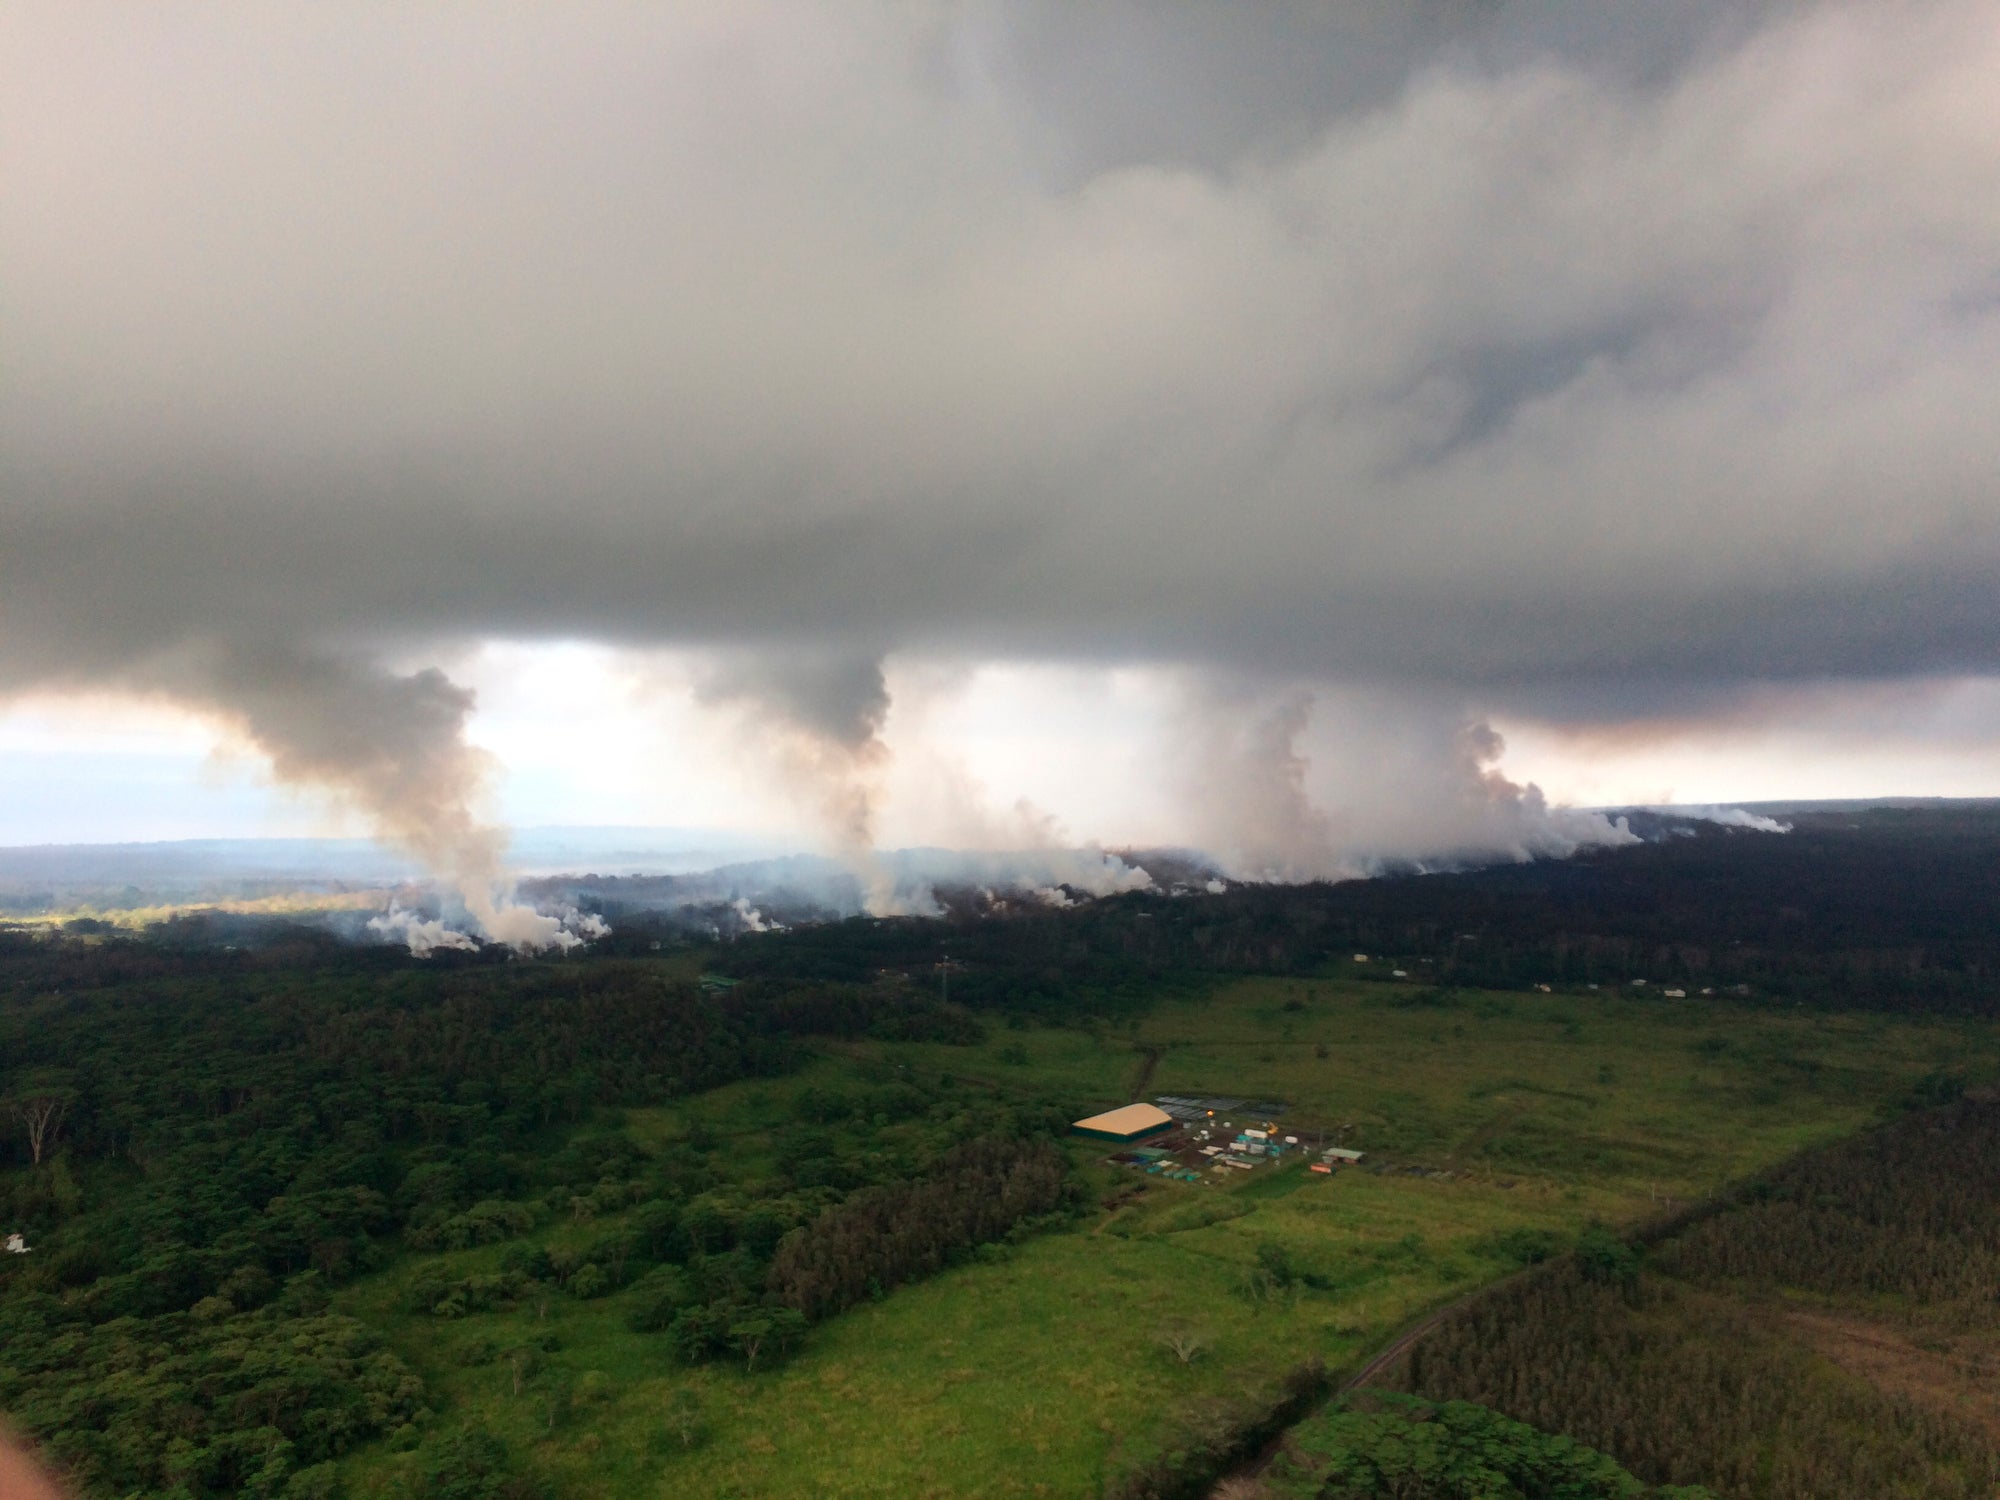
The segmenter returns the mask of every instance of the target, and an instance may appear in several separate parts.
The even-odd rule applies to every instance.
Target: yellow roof
[[[1134,1134],[1172,1123],[1172,1117],[1154,1105],[1141,1102],[1132,1104],[1075,1122],[1072,1128],[1121,1135]]]

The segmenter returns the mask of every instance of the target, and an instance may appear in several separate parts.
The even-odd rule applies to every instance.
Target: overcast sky
[[[809,823],[837,842],[1137,836],[1286,845],[1273,868],[1316,864],[1269,825],[1330,815],[1330,844],[1508,840],[1543,811],[1520,783],[1583,801],[1855,791],[2000,791],[2000,11],[1987,0],[1925,4],[1077,3],[121,7],[17,2],[0,12],[0,632],[0,838],[104,835],[108,806],[151,828],[156,784],[222,821],[289,818],[244,778],[274,779],[455,869],[486,820]],[[112,700],[198,716],[200,732],[142,727]],[[243,749],[242,771],[189,772],[216,741]],[[151,772],[119,735],[163,733]],[[1386,821],[1378,804],[1459,808]]]

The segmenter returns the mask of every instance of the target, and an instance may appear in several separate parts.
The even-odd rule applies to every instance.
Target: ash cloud
[[[284,778],[325,791],[452,880],[481,933],[532,947],[567,929],[509,898],[458,687],[425,662],[481,636],[712,647],[710,701],[742,710],[857,866],[873,840],[885,656],[1181,664],[1263,701],[1208,750],[1217,837],[1253,870],[1312,871],[1414,850],[1551,848],[1602,831],[1494,779],[1479,716],[1552,695],[1643,716],[1649,691],[2000,673],[2000,198],[2000,21],[1987,3],[1598,6],[1230,7],[1177,34],[1146,6],[758,6],[130,10],[70,3],[12,5],[0,19],[0,319],[0,693],[67,684],[169,694],[234,723]],[[1400,702],[1396,777],[1363,755],[1386,732],[1329,708],[1354,693]],[[1340,798],[1309,792],[1341,767]]]

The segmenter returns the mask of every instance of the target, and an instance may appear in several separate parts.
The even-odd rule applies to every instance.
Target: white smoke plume
[[[1099,897],[1152,888],[1155,881],[1146,869],[1093,845],[1080,848],[1062,848],[1018,852],[1013,857],[1023,877],[1040,873],[1050,885],[1058,884],[1091,897]]]
[[[568,910],[554,915],[511,901],[486,903],[483,912],[466,908],[468,931],[459,929],[443,918],[431,918],[393,904],[389,910],[370,919],[366,928],[388,940],[405,942],[414,956],[423,957],[438,949],[477,950],[482,938],[528,954],[550,949],[565,952],[610,933],[610,927],[600,916]]]
[[[393,904],[388,911],[370,919],[367,928],[387,940],[404,942],[414,956],[424,957],[440,949],[476,950],[480,944],[471,934],[455,929],[440,919],[430,918]]]
[[[1789,833],[1793,825],[1768,816],[1754,813],[1740,807],[1708,805],[1676,804],[1656,809],[1664,814],[1712,823],[1720,826],[1733,827],[1769,833]]]
[[[1198,840],[1230,878],[1255,881],[1356,878],[1390,865],[1438,868],[1570,854],[1582,847],[1636,842],[1631,830],[1599,813],[1550,806],[1538,787],[1513,783],[1496,768],[1505,745],[1497,733],[1449,699],[1365,689],[1324,689],[1320,692],[1190,677],[1180,724],[1188,800],[1206,820]]]
[[[979,887],[988,893],[1058,905],[1154,887],[1150,872],[1115,853],[1091,847],[1012,850],[900,850],[882,856],[880,863],[889,878],[892,899],[908,906],[936,908],[935,891],[943,887]]]
[[[1266,881],[1345,878],[1356,872],[1344,863],[1333,819],[1311,801],[1306,785],[1309,762],[1298,746],[1314,704],[1311,693],[1295,689],[1271,693],[1246,683],[1190,678],[1182,724],[1187,804],[1199,814],[1194,839],[1236,879]]]
[[[760,933],[775,930],[776,924],[767,922],[761,911],[750,902],[748,898],[738,896],[732,903],[732,909],[737,913],[743,932]]]
[[[861,884],[864,911],[875,916],[935,916],[942,910],[936,889],[984,878],[1015,895],[1064,885],[1090,897],[1146,887],[1149,875],[1092,845],[1072,848],[1059,823],[1023,799],[995,811],[985,787],[927,733],[923,692],[898,727],[914,739],[914,783],[921,784],[926,827],[944,834],[955,853],[941,860],[907,849],[891,859],[882,852],[879,837],[886,774],[896,756],[889,739],[893,697],[882,657],[805,649],[788,651],[734,651],[711,654],[694,683],[696,701],[736,715],[739,743],[785,799],[806,817],[823,849]]]
[[[927,891],[914,904],[900,895],[875,853],[876,805],[890,752],[882,734],[891,703],[880,656],[788,648],[717,653],[694,684],[697,702],[738,710],[744,748],[760,761],[779,788],[819,831],[828,853],[848,867],[868,892],[867,910],[874,915],[925,915],[936,908]]]
[[[825,855],[795,855],[673,876],[567,876],[538,880],[531,888],[567,905],[614,901],[624,908],[688,912],[712,918],[719,908],[729,912],[728,931],[777,931],[788,921],[857,915],[938,915],[947,908],[979,910],[998,907],[1067,906],[1122,892],[1155,889],[1155,878],[1138,859],[1093,848],[1008,851],[917,848],[879,851],[874,858],[879,882],[865,887],[849,867]]]
[[[380,842],[416,857],[451,885],[475,934],[524,952],[570,947],[603,931],[596,918],[541,913],[514,900],[502,858],[507,832],[479,814],[492,766],[487,755],[468,744],[463,732],[474,698],[434,668],[401,674],[360,661],[269,646],[251,650],[205,643],[138,662],[125,669],[139,683],[205,710],[262,753],[278,781],[322,796],[361,819]],[[375,930],[404,937],[414,952],[471,945],[472,935],[392,909]]]

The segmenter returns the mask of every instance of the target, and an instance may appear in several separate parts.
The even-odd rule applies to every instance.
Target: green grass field
[[[658,1338],[626,1330],[631,1293],[443,1320],[397,1311],[409,1265],[346,1288],[335,1304],[386,1328],[445,1404],[438,1426],[477,1421],[500,1433],[567,1493],[612,1496],[1081,1495],[1167,1438],[1194,1402],[1263,1388],[1308,1354],[1352,1363],[1414,1314],[1512,1269],[1495,1240],[1511,1229],[1572,1235],[1593,1219],[1627,1224],[1881,1115],[1926,1074],[1948,1069],[1983,1079],[2000,1069],[2000,1042],[1982,1024],[1794,1013],[1623,995],[1470,994],[1444,1004],[1414,988],[1338,980],[1250,980],[1103,1031],[993,1028],[980,1048],[860,1042],[787,1079],[733,1085],[670,1110],[633,1112],[625,1128],[654,1150],[699,1120],[731,1140],[730,1160],[748,1177],[769,1166],[768,1126],[796,1090],[867,1068],[951,1075],[996,1095],[1059,1096],[1080,1115],[1145,1092],[1216,1092],[1288,1100],[1285,1130],[1342,1139],[1382,1165],[1451,1175],[1349,1169],[1328,1180],[1292,1165],[1195,1185],[1149,1179],[1104,1163],[1105,1146],[1073,1142],[1076,1161],[1113,1206],[1068,1231],[999,1251],[819,1326],[790,1362],[769,1370],[675,1367]],[[553,1345],[547,1361],[572,1373],[572,1409],[552,1415],[537,1381],[515,1391],[513,1370],[478,1353],[531,1324]],[[349,1459],[346,1479],[360,1495],[401,1494],[417,1456],[376,1446]],[[1277,1246],[1318,1288],[1261,1293],[1254,1275],[1261,1246]],[[681,1390],[697,1392],[706,1430],[688,1446],[666,1420]],[[1194,1332],[1205,1348],[1188,1364],[1161,1345],[1166,1327]],[[497,1263],[496,1247],[445,1257],[468,1271]],[[552,1244],[583,1231],[564,1224],[539,1236]]]

